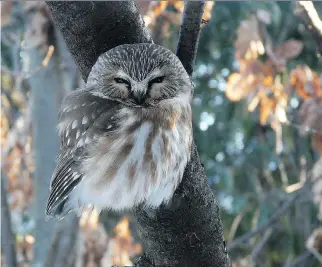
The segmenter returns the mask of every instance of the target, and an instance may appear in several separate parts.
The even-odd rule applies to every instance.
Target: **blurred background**
[[[194,75],[195,93],[193,101],[193,120],[195,139],[212,188],[219,202],[227,246],[234,266],[322,266],[322,158],[322,21],[322,2],[276,2],[272,1],[218,2],[209,1],[206,5]],[[113,265],[130,265],[142,251],[135,221],[131,214],[104,213],[99,216],[95,213],[85,214],[79,219],[72,215],[59,222],[51,221],[45,222],[45,207],[59,142],[56,132],[57,111],[65,94],[84,85],[76,66],[52,20],[44,1],[1,1],[1,243],[1,259],[3,266],[62,266],[105,267]],[[183,9],[183,1],[137,1],[137,5],[156,42],[175,52]]]

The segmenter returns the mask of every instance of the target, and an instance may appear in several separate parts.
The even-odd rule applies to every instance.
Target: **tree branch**
[[[284,215],[287,210],[292,207],[292,206],[307,188],[310,185],[311,181],[311,175],[309,175],[309,177],[306,181],[301,189],[294,193],[294,195],[290,197],[289,198],[270,218],[267,222],[263,224],[253,231],[245,234],[240,237],[237,238],[227,246],[229,251],[241,246],[246,242],[258,234],[259,234],[265,231],[276,224],[280,218]]]
[[[86,1],[82,2],[76,1],[61,2],[51,1],[47,1],[48,6],[52,12],[54,21],[60,30],[67,44],[67,46],[74,58],[82,74],[84,80],[86,81],[92,67],[96,61],[99,55],[119,45],[126,43],[149,43],[153,42],[149,33],[144,26],[144,22],[135,6],[134,2],[130,1],[116,1],[102,2]]]
[[[194,144],[191,160],[187,166],[183,178],[183,180],[172,199],[171,203],[156,210],[147,210],[143,208],[136,210],[136,213],[145,250],[145,264],[138,264],[138,266],[151,266],[151,262],[156,266],[229,266],[229,260],[225,251],[223,240],[222,226],[220,221],[218,203],[215,201],[199,158],[195,145]]]
[[[322,22],[312,2],[313,1],[299,1],[297,4],[296,12],[295,13],[300,17],[301,17],[307,28],[311,33],[313,38],[316,42],[316,44],[320,53],[322,53]]]
[[[11,267],[17,267],[16,248],[16,244],[14,235],[12,229],[10,212],[7,200],[7,192],[5,186],[5,182],[6,178],[3,172],[1,170],[1,218],[2,216],[1,225],[1,245],[5,256],[6,266]]]
[[[137,262],[135,266],[194,266],[222,267],[231,266],[224,246],[222,225],[220,220],[218,205],[208,184],[207,178],[199,158],[195,145],[193,145],[191,159],[186,168],[182,182],[176,191],[171,203],[162,206],[158,209],[154,210],[139,207],[134,212],[137,218],[145,253]],[[100,54],[113,47],[125,43],[153,42],[145,28],[141,17],[132,2],[48,2],[53,14],[56,24],[60,28],[70,50],[80,69],[85,80],[91,68]],[[193,62],[196,55],[201,17],[204,3],[187,2],[178,50],[178,55],[189,73],[191,74],[193,69]]]
[[[176,54],[182,63],[186,70],[189,75],[192,75],[194,63],[196,57],[199,39],[201,22],[203,12],[205,5],[205,1],[186,1],[185,5],[183,17]]]

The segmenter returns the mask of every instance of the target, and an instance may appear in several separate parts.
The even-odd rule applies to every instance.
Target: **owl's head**
[[[135,107],[145,107],[154,106],[161,102],[177,97],[180,98],[190,99],[192,91],[192,87],[190,78],[180,61],[171,51],[159,45],[142,43],[143,44],[127,44],[116,47],[101,55],[96,63],[93,67],[87,81],[87,86],[92,86],[104,97]]]

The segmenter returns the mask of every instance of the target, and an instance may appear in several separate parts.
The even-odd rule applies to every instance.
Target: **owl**
[[[76,90],[67,95],[63,102],[58,119],[58,130],[61,140],[61,144],[56,166],[52,178],[46,212],[47,216],[61,218],[74,209],[78,214],[84,207],[93,206],[99,211],[105,209],[116,211],[130,209],[140,204],[155,208],[169,201],[182,178],[185,167],[190,157],[192,139],[191,108],[192,84],[189,76],[178,58],[170,50],[155,44],[127,44],[116,47],[101,55],[90,72],[85,88]]]

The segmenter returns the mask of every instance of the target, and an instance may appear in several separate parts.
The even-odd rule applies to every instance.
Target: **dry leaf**
[[[249,112],[253,112],[260,102],[260,98],[259,94],[256,94],[255,97],[252,98],[248,105],[248,110]]]
[[[168,4],[170,4],[181,13],[184,11],[184,1],[173,0]]]
[[[255,59],[260,55],[264,54],[265,50],[261,38],[259,34],[258,23],[257,19],[255,15],[251,15],[248,19],[242,21],[239,26],[237,30],[237,39],[235,42],[235,56],[238,60],[240,59],[251,60]]]
[[[268,120],[270,115],[271,115],[273,110],[275,109],[276,105],[276,101],[273,99],[271,99],[264,95],[263,94],[261,98],[260,113],[260,123],[261,125],[265,125]]]
[[[155,17],[159,16],[166,8],[168,4],[168,1],[158,1],[160,2],[153,3],[152,6],[152,11]]]
[[[311,97],[315,98],[322,99],[321,79],[317,73],[311,70],[308,66],[304,65],[300,65],[291,71],[289,78],[290,80],[290,86],[291,90],[295,90],[298,95],[303,99],[306,99]]]
[[[253,88],[254,82],[255,84],[255,76],[252,74],[246,75],[242,75],[238,73],[232,73],[228,78],[227,84],[226,85],[226,89],[225,93],[227,98],[232,101],[238,101],[246,97]]]
[[[212,11],[213,7],[215,3],[215,1],[206,1],[206,2],[203,15],[202,18],[205,21],[209,21],[211,19]]]
[[[276,58],[281,59],[285,59],[283,60],[287,61],[298,56],[301,52],[303,48],[303,42],[294,40],[289,40],[287,41],[277,48],[275,49],[274,53],[276,57]]]

